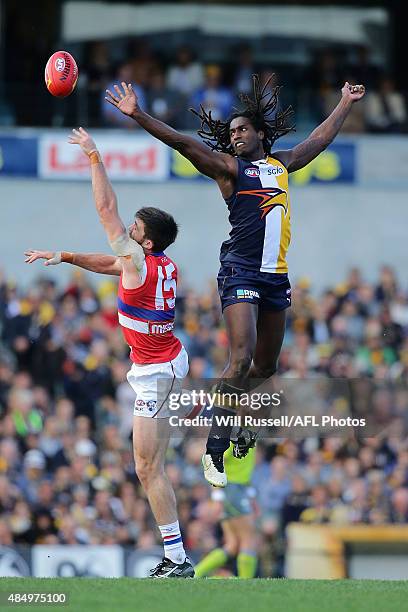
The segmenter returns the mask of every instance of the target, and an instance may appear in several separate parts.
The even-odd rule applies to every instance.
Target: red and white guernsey
[[[133,363],[142,364],[163,363],[173,360],[178,354],[182,347],[181,342],[173,335],[177,276],[177,268],[173,261],[162,252],[146,255],[142,276],[143,284],[135,289],[125,289],[120,276],[118,295],[118,316],[124,337],[131,350],[130,357]]]

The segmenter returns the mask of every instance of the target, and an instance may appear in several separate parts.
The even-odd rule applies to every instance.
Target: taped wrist
[[[91,165],[103,162],[99,153],[96,149],[95,149],[88,153],[88,156],[90,160]]]
[[[72,264],[74,261],[74,253],[70,252],[64,252],[64,251],[59,253],[60,257],[60,261],[63,262]],[[58,256],[58,252],[56,255]]]
[[[134,240],[129,237],[127,233],[123,233],[117,238],[113,241],[110,242],[110,245],[114,254],[120,257],[125,257],[130,256],[135,266],[138,270],[142,269],[145,259],[145,255],[142,247]]]

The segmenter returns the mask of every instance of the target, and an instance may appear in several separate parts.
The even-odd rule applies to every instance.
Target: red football
[[[47,88],[53,96],[63,98],[71,94],[76,85],[78,77],[78,69],[74,58],[67,51],[56,51],[49,59],[45,68],[45,80]]]

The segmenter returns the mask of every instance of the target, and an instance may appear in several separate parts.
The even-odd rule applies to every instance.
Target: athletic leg
[[[175,493],[165,472],[165,455],[169,440],[170,427],[167,419],[134,416],[133,423],[133,443],[136,473],[146,493],[150,506],[163,538],[165,558],[153,571],[153,577],[189,577],[194,575],[194,570],[186,557],[178,523]]]
[[[232,520],[234,521],[233,527],[238,538],[238,545],[239,551],[237,557],[237,562],[238,578],[250,579],[255,577],[257,561],[257,537],[253,515],[243,515]]]
[[[260,310],[258,315],[257,328],[257,340],[252,364],[248,373],[248,377],[252,380],[251,389],[253,393],[273,393],[273,385],[272,376],[276,373],[278,360],[284,337],[286,321],[286,310],[275,311],[269,310]],[[235,429],[231,438],[234,445],[234,455],[239,458],[245,456],[249,448],[253,446],[257,434],[249,429],[240,429]],[[261,410],[257,411],[257,417],[262,418],[269,416],[270,412],[270,407],[265,410]]]
[[[244,302],[227,306],[224,311],[224,316],[230,351],[229,361],[222,375],[220,391],[233,393],[243,389],[244,385],[244,379],[248,376],[253,358],[256,344],[257,328],[257,305]],[[230,428],[226,427],[221,429],[214,420],[207,443],[207,453],[224,453],[229,446]],[[226,414],[225,408],[214,406],[214,416]],[[237,413],[230,411],[231,416]]]
[[[223,373],[222,378],[216,389],[222,398],[222,394],[238,394],[244,390],[244,382],[248,375],[254,354],[256,344],[258,308],[256,304],[242,302],[228,305],[224,310],[224,316],[230,349],[229,362]],[[232,425],[220,426],[217,422],[217,417],[237,415],[236,411],[228,411],[225,406],[214,406],[213,415],[213,424],[210,431],[207,443],[206,453],[203,458],[204,473],[207,480],[214,486],[224,487],[227,483],[223,465],[223,453],[229,448]]]
[[[168,446],[170,429],[167,419],[153,418],[134,416],[133,421],[133,443],[136,472],[148,498],[151,509],[158,525],[172,523],[177,520],[177,515],[175,494],[165,471],[165,454]]]
[[[278,361],[283,342],[286,324],[286,310],[276,311],[270,311],[260,310],[258,315],[257,328],[257,340],[253,360],[249,372],[249,378],[268,379],[276,373]]]
[[[217,548],[204,557],[195,567],[196,577],[203,577],[207,576],[217,569],[224,566],[230,558],[233,558],[237,556],[239,543],[236,535],[232,529],[229,526],[230,521],[227,519],[222,522],[222,527],[224,539],[223,546],[222,548]]]

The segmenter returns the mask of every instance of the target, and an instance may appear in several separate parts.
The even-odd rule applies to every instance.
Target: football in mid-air
[[[64,98],[71,94],[76,85],[78,77],[78,69],[75,61],[71,54],[65,51],[56,51],[49,59],[45,68],[45,80],[48,91],[55,97]]]

